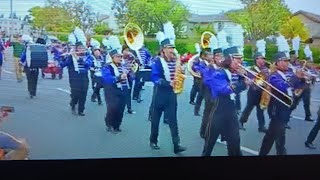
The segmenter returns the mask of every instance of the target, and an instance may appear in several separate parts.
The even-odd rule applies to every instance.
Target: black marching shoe
[[[181,152],[186,151],[186,147],[185,147],[178,145],[174,145],[174,153],[176,154]]]
[[[267,128],[265,127],[261,127],[263,128],[258,128],[258,131],[261,133],[266,133],[267,132]]]
[[[287,124],[285,124],[285,128],[287,129],[291,129],[291,127]]]
[[[98,105],[102,105],[102,101],[98,101]]]
[[[307,117],[306,116],[305,121],[313,122],[315,120],[311,119],[310,115],[309,117]]]
[[[245,131],[246,131],[246,128],[244,127],[244,123],[240,122],[239,123],[239,129]]]
[[[161,148],[155,143],[150,143],[150,147],[155,150],[159,150]]]
[[[96,102],[96,99],[93,97],[91,97],[91,101],[94,102]]]
[[[195,102],[190,101],[189,104],[194,105],[195,105]]]
[[[195,116],[202,116],[200,114],[195,112],[194,115]]]
[[[306,142],[305,143],[305,147],[309,148],[310,149],[316,149],[316,148],[312,143]]]
[[[86,115],[82,112],[79,112],[78,115],[80,116],[84,116]]]
[[[106,127],[106,131],[108,132],[112,132],[113,131],[112,127]]]
[[[131,114],[135,114],[136,112],[132,110],[128,110],[127,113]]]

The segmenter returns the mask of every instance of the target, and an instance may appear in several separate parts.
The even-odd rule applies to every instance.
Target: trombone
[[[289,96],[276,88],[273,86],[268,82],[264,80],[260,77],[259,77],[258,73],[255,72],[248,69],[240,64],[239,65],[241,69],[240,71],[239,71],[242,76],[248,80],[251,81],[257,86],[264,91],[277,100],[286,106],[290,108],[293,103],[293,99]],[[263,83],[267,85],[271,88],[273,89],[282,95],[289,100],[290,103],[287,103],[282,100],[275,95],[271,92],[265,88],[263,87],[262,87],[261,83]],[[257,79],[253,80],[247,76],[245,72],[252,74]],[[256,81],[260,81],[260,83],[258,82]]]

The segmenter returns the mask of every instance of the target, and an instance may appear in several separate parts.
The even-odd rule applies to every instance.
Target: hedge
[[[195,53],[195,48],[194,44],[198,41],[194,39],[177,39],[175,43],[177,49],[180,54],[183,54],[189,52],[193,54]],[[155,38],[145,38],[145,45],[153,55],[157,54],[159,49],[159,44]],[[277,52],[277,48],[275,44],[267,44],[266,53],[266,59],[270,61],[275,53]],[[252,62],[252,45],[248,44],[246,44],[244,48],[244,59],[250,63],[251,60]],[[314,62],[316,63],[320,63],[320,49],[318,48],[311,48],[311,49],[313,53]],[[53,33],[62,41],[67,41],[68,39],[68,34],[62,33]],[[300,49],[299,52],[299,56],[301,59],[305,59],[304,49]],[[102,42],[103,35],[95,35],[92,37],[96,39],[100,42]],[[120,41],[124,43],[123,37],[120,37]]]

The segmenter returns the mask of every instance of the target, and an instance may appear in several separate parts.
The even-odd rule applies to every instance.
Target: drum
[[[31,63],[29,67],[32,68],[44,68],[48,66],[48,59],[49,61],[48,52],[46,46],[44,45],[34,44],[36,45],[30,45],[30,49],[27,50],[30,50],[30,61]]]
[[[151,69],[141,69],[139,72],[140,76],[141,76],[143,81],[145,82],[149,82],[152,81],[151,78]]]

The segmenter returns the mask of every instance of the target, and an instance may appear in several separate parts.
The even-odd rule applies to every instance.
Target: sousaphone
[[[201,39],[201,45],[202,49],[209,48],[210,48],[210,43],[211,45],[210,39],[214,36],[215,36],[214,34],[208,31],[206,31],[202,34]],[[193,65],[196,58],[197,59],[200,55],[201,54],[197,54],[195,55],[188,61],[187,68],[190,74],[195,77],[200,78],[201,78],[201,77],[200,73],[194,72],[192,68]]]
[[[144,36],[141,29],[140,28],[137,24],[132,23],[128,23],[125,28],[124,31],[124,38],[126,43],[129,47],[131,49],[135,51],[139,60],[140,60],[141,63],[141,59],[140,54],[138,50],[142,48],[144,41]],[[135,61],[132,64],[132,68],[133,72],[137,72],[139,68],[139,64]]]

